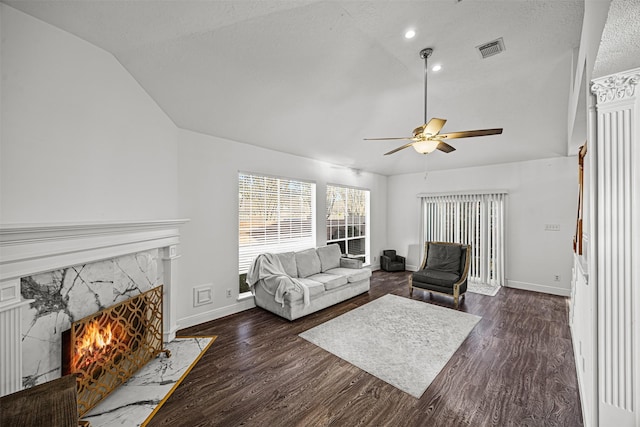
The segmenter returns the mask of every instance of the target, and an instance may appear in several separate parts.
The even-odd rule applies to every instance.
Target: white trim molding
[[[234,314],[256,307],[254,298],[252,296],[249,298],[238,300],[233,304],[185,317],[179,319],[178,328],[182,329],[204,323],[230,315]]]
[[[0,225],[0,282],[78,264],[97,261],[146,250],[179,244],[179,226],[187,222],[187,218],[186,219],[155,221],[49,224],[34,224]]]
[[[518,281],[510,280],[506,280],[506,287],[549,294],[567,297],[571,296],[571,289],[562,288],[539,284]]]
[[[640,81],[640,67],[594,80],[590,90],[597,97],[596,112],[596,130],[597,134],[595,148],[597,181],[596,192],[597,223],[595,256],[592,262],[596,263],[596,277],[591,277],[597,287],[597,411],[598,421],[595,425],[640,426],[640,291],[640,267],[637,262],[640,251],[640,123],[640,100],[636,88]]]
[[[617,100],[629,99],[634,97],[636,87],[640,82],[640,69],[636,69],[628,72],[609,76],[599,79],[595,79],[591,87],[591,91],[597,98],[598,105],[600,105]]]

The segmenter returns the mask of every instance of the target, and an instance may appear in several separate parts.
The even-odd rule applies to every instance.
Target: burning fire
[[[91,355],[102,350],[112,342],[113,336],[110,323],[105,326],[107,327],[100,327],[99,323],[94,321],[87,326],[86,330],[83,334],[82,338],[77,347],[77,355],[80,356]]]

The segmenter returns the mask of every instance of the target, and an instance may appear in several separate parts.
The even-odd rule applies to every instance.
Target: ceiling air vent
[[[476,47],[478,50],[482,58],[484,59],[489,57],[500,53],[504,51],[505,49],[503,38],[499,38],[499,39],[486,43]]]

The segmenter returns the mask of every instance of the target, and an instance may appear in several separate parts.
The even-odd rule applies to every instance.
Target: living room
[[[158,83],[151,74],[144,88],[128,68],[128,62],[92,41],[65,31],[65,8],[46,14],[46,1],[39,6],[51,22],[38,19],[39,5],[28,2],[0,3],[2,42],[0,60],[2,68],[1,225],[68,224],[181,220],[173,297],[176,328],[184,329],[254,308],[253,299],[238,295],[238,173],[242,171],[314,182],[316,187],[316,212],[324,213],[326,185],[336,184],[370,190],[370,241],[371,269],[377,270],[382,249],[394,248],[407,257],[408,269],[419,267],[419,193],[500,190],[508,191],[506,234],[506,286],[567,297],[571,295],[574,261],[571,245],[575,230],[578,189],[577,148],[587,139],[586,102],[578,96],[587,92],[581,81],[589,82],[605,24],[610,2],[579,2],[578,30],[574,35],[578,44],[554,63],[560,73],[526,81],[527,89],[545,99],[547,92],[562,92],[566,103],[549,105],[547,111],[530,112],[526,102],[500,108],[536,116],[543,122],[546,114],[561,114],[563,151],[533,159],[478,165],[473,162],[478,150],[467,156],[463,167],[447,168],[437,164],[445,155],[413,159],[408,173],[376,173],[350,166],[338,153],[317,155],[323,160],[293,154],[285,147],[270,149],[222,136],[224,132],[208,134],[189,121],[189,115],[207,115],[189,103],[189,94],[172,94],[170,99],[155,100],[151,94]],[[241,108],[251,109],[252,88],[269,84],[258,80],[245,88],[229,87],[227,93],[207,95],[229,100],[228,111],[213,112],[238,118],[227,126],[249,126]],[[347,159],[367,149],[394,166],[402,161],[382,156],[387,145],[373,146],[369,142],[341,140]],[[272,119],[290,122],[293,141],[304,141],[307,130],[295,123],[303,106],[286,97],[289,116]],[[328,106],[323,98],[316,108],[332,112],[317,116],[317,126],[332,127],[331,119],[349,110],[349,105]],[[386,129],[368,119],[365,137],[404,129],[403,125]],[[193,289],[204,286],[210,290],[210,303],[195,306]],[[369,66],[366,52],[352,72],[362,76],[377,63],[374,58]],[[325,223],[316,221],[316,246],[326,244]],[[416,115],[399,121],[413,123],[422,113],[421,93],[414,94]],[[523,82],[505,77],[506,90],[518,92]],[[579,59],[586,61],[585,76],[576,80]],[[244,47],[247,67],[253,62],[249,46]],[[260,128],[248,129],[245,135],[259,138]],[[518,151],[518,135],[505,133]],[[372,93],[364,98],[373,105],[379,102]],[[416,54],[415,73],[419,75],[422,65]],[[452,155],[464,153],[466,146],[461,143]],[[558,225],[558,231],[544,231],[547,224]],[[167,102],[174,104],[170,112],[159,105]],[[462,109],[461,127],[470,110]],[[158,61],[158,71],[172,66]],[[393,102],[395,95],[384,95],[383,101]],[[96,28],[97,34],[108,33],[108,29]],[[494,86],[480,93],[486,98]],[[279,95],[275,89],[271,94],[276,103]],[[196,61],[184,56],[174,61]],[[193,68],[194,77],[205,71]],[[236,94],[241,102],[229,102]],[[481,127],[494,125],[474,122]],[[494,124],[501,126],[499,115]],[[132,48],[132,57],[140,52]]]

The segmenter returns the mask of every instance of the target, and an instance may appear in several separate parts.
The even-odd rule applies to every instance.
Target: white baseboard
[[[362,267],[370,269],[373,273],[373,271],[380,270],[380,264],[378,263],[374,264],[372,264]]]
[[[237,302],[231,305],[211,310],[201,313],[179,319],[178,320],[178,327],[181,329],[193,326],[210,321],[253,308],[256,306],[253,296],[251,297]]]
[[[570,289],[561,288],[531,283],[509,280],[506,281],[506,287],[507,287],[525,290],[543,293],[568,297],[569,297],[571,292]]]
[[[413,272],[418,271],[419,267],[420,266],[417,266],[408,264],[406,265],[406,269],[407,271],[411,271]]]

